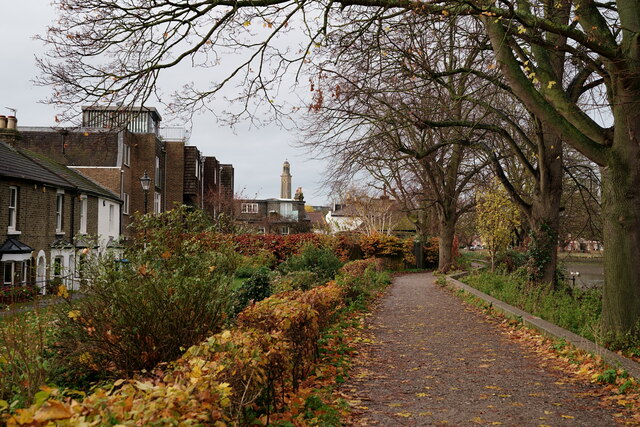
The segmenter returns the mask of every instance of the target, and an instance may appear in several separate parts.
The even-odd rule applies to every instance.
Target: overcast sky
[[[245,122],[241,123],[233,129],[218,123],[212,114],[204,114],[193,117],[191,143],[197,146],[204,154],[217,157],[221,162],[234,164],[236,192],[248,197],[268,198],[279,197],[282,164],[287,158],[291,165],[293,189],[302,187],[308,204],[327,204],[328,197],[319,189],[324,167],[321,161],[308,160],[304,152],[291,146],[297,136],[275,125],[255,129]],[[10,114],[6,107],[17,108],[18,126],[54,126],[55,108],[38,102],[48,97],[50,93],[48,88],[34,86],[31,81],[36,77],[35,55],[43,51],[42,43],[32,39],[35,34],[43,34],[55,18],[55,13],[47,0],[2,1],[3,22],[0,26],[0,86],[0,114]],[[171,119],[161,106],[157,106],[166,124],[178,126],[179,122],[167,122]],[[166,88],[165,93],[170,92],[187,81],[175,81],[176,88]],[[193,75],[202,74],[202,70],[195,70]],[[220,110],[226,109],[227,105],[221,104]]]

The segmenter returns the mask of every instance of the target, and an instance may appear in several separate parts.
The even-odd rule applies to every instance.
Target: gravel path
[[[596,395],[599,386],[583,382],[572,381],[551,363],[510,339],[494,321],[468,307],[448,291],[435,285],[432,273],[397,276],[388,294],[368,323],[372,343],[363,346],[364,351],[343,389],[350,398],[355,425],[408,426],[424,425],[587,426],[604,426],[615,425],[612,409],[602,406]]]

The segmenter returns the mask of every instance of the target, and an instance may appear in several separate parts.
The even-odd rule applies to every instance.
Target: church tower
[[[290,165],[288,161],[285,161],[283,165],[283,169],[281,177],[281,192],[280,199],[291,199],[291,189],[292,187],[291,182]]]

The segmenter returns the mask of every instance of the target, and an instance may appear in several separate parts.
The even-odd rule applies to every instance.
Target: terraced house
[[[0,129],[0,242],[0,271],[3,290],[34,286],[42,293],[48,292],[47,283],[64,284],[71,289],[77,289],[82,278],[82,267],[84,259],[94,253],[118,249],[117,245],[120,235],[120,214],[123,201],[113,192],[80,173],[49,158],[21,147],[20,134],[14,130]]]

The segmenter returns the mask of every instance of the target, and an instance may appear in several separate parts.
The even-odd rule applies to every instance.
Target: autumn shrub
[[[228,420],[238,421],[242,424],[248,423],[252,408],[257,404],[264,409],[278,404],[278,391],[283,389],[287,374],[291,368],[291,343],[284,339],[279,331],[266,332],[251,328],[239,328],[230,331],[228,330],[211,337],[200,344],[192,347],[183,355],[172,375],[181,375],[187,378],[195,373],[205,380],[198,383],[198,388],[204,393],[209,387],[214,389],[221,384],[227,384],[231,391],[228,396],[229,402],[221,408],[224,412]]]
[[[349,303],[360,301],[370,296],[372,292],[391,282],[389,274],[381,270],[380,262],[373,259],[369,260],[358,260],[345,264],[336,277],[336,283],[342,288],[345,300]]]
[[[242,328],[254,328],[268,333],[281,332],[283,337],[291,346],[292,365],[291,369],[293,386],[295,391],[300,380],[305,374],[316,353],[317,343],[320,332],[318,320],[318,313],[312,309],[311,305],[297,300],[273,296],[251,305],[238,315],[238,325]]]
[[[296,399],[295,388],[308,374],[316,358],[321,329],[327,327],[342,304],[342,289],[334,281],[307,291],[292,291],[252,304],[239,315],[237,328],[218,333],[191,347],[178,359],[170,363],[158,365],[154,370],[134,379],[120,379],[107,386],[95,390],[80,401],[74,397],[62,398],[68,391],[46,388],[39,392],[39,398],[29,408],[7,412],[0,408],[4,423],[11,426],[20,424],[43,425],[50,423],[70,425],[265,425],[270,423],[269,415]],[[336,340],[329,344],[333,347],[347,346],[342,341]],[[344,325],[334,325],[333,331],[343,331]],[[305,404],[312,417],[317,411]]]
[[[318,325],[320,330],[326,329],[334,320],[334,316],[343,305],[344,294],[342,289],[334,280],[324,285],[316,287],[305,292],[302,292],[294,298],[301,302],[309,304],[313,310],[317,311],[318,317]]]
[[[278,276],[274,281],[272,286],[274,293],[278,293],[295,290],[305,291],[322,284],[322,280],[319,278],[317,273],[310,271],[293,271],[284,275]]]
[[[7,305],[24,302],[32,301],[36,296],[38,292],[38,288],[33,285],[11,285],[9,286],[0,286],[0,308],[3,304]]]
[[[378,258],[367,258],[365,259],[352,261],[347,263],[339,269],[339,273],[346,274],[352,276],[360,276],[364,274],[367,268],[373,267],[376,272],[380,272],[383,271],[383,267],[382,260]]]
[[[269,297],[272,293],[271,281],[273,274],[267,267],[260,267],[253,272],[253,273],[232,296],[233,302],[233,311],[236,315],[244,309],[245,307],[253,302],[257,302]]]
[[[381,259],[386,269],[397,270],[401,270],[407,265],[415,265],[415,257],[413,254],[413,241],[410,239],[402,239],[395,236],[379,233],[375,233],[370,235],[362,235],[359,242],[364,258],[376,257]]]
[[[60,368],[56,380],[63,384],[77,385],[79,378],[88,381],[100,376],[130,375],[135,371],[153,368],[157,363],[176,359],[183,349],[220,330],[226,322],[229,310],[229,287],[239,259],[233,247],[222,247],[215,251],[203,251],[199,240],[190,238],[185,230],[181,233],[172,228],[183,226],[178,223],[169,225],[168,234],[181,235],[179,241],[163,240],[171,249],[164,250],[158,242],[147,240],[147,247],[136,245],[125,254],[127,262],[114,262],[108,255],[87,266],[88,284],[82,289],[83,297],[56,306],[55,363]],[[158,227],[166,226],[159,222]]]
[[[33,397],[49,376],[48,355],[47,345],[50,339],[49,326],[50,318],[47,313],[36,310],[4,318],[0,322],[0,399],[10,403],[17,407],[21,407],[30,404]]]
[[[327,247],[317,247],[308,243],[303,246],[299,254],[293,256],[279,266],[279,270],[286,274],[295,271],[310,271],[316,273],[319,281],[326,281],[332,279],[338,270],[342,265],[342,263],[332,250]]]

